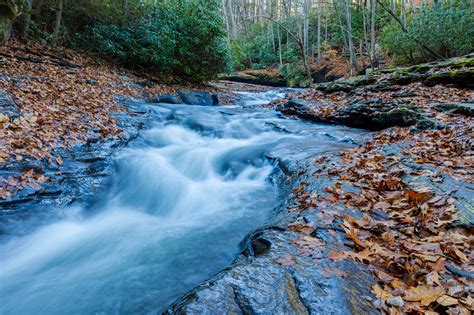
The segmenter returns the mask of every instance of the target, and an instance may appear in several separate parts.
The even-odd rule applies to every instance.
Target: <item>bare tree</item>
[[[54,27],[53,32],[54,43],[57,44],[59,40],[60,29],[62,21],[62,18],[64,6],[64,0],[57,0],[57,6],[58,4],[56,11]]]
[[[355,52],[352,35],[352,19],[351,4],[351,0],[342,0],[344,4],[345,12],[346,28],[347,36],[348,48],[350,57],[350,61],[356,72],[360,71],[359,70],[359,69]]]
[[[375,0],[370,0],[371,6],[371,45],[370,54],[372,69],[373,70],[375,69],[376,61],[375,41],[376,40],[375,35],[375,25],[376,11],[376,7],[377,1]]]

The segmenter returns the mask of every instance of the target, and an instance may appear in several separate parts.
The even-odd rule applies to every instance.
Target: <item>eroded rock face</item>
[[[226,76],[221,77],[221,80],[243,83],[273,87],[287,87],[288,83],[279,75],[274,76],[267,74],[254,71],[249,71],[245,72],[236,73],[232,75]]]
[[[327,102],[314,102],[298,99],[292,99],[282,105],[278,108],[283,114],[288,115],[296,116],[302,119],[309,120],[315,122],[326,122],[335,123],[335,121],[329,121],[315,114],[315,110],[320,106],[325,105],[332,105]]]
[[[331,82],[315,84],[311,87],[326,93],[341,92],[346,92],[350,93],[355,92],[358,87],[372,85],[367,88],[373,91],[384,91],[394,89],[396,85],[404,86],[414,82],[421,82],[427,86],[434,86],[438,84],[450,85],[462,88],[474,88],[474,54],[470,54],[462,57],[452,58],[447,60],[406,67],[395,68],[380,70],[370,74],[357,76],[349,78],[344,78]]]

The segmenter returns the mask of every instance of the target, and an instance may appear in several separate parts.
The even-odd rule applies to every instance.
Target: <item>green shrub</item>
[[[409,33],[404,33],[398,24],[393,23],[385,27],[382,34],[382,43],[384,48],[395,61],[400,64],[409,63],[419,63],[433,60],[440,57],[448,58],[468,53],[474,49],[474,20],[472,16],[470,4],[466,1],[457,2],[453,1],[449,3],[438,3],[431,5],[426,5],[415,11],[415,17],[408,20],[407,27]],[[436,53],[434,54],[421,47],[420,42]]]
[[[244,70],[245,68],[245,62],[246,56],[242,48],[237,41],[231,39],[230,43],[232,60],[232,67],[237,70]]]
[[[64,13],[61,40],[62,44],[116,61],[133,68],[144,69],[159,75],[164,79],[174,76],[193,81],[206,81],[217,77],[219,73],[229,71],[232,59],[223,21],[220,15],[220,0],[185,0],[173,1],[161,0],[155,1],[129,0],[126,12],[118,1],[104,0],[102,1],[68,1]],[[52,41],[52,33],[49,27],[54,24],[54,16],[55,0],[45,0],[44,5],[39,8],[40,13],[32,23],[33,36],[45,43]]]
[[[309,86],[309,84],[305,69],[301,62],[296,62],[292,63],[288,63],[283,65],[279,68],[279,73],[288,83],[289,87],[305,87]]]

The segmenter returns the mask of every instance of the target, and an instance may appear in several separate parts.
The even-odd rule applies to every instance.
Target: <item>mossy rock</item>
[[[420,64],[407,67],[394,67],[375,71],[374,74],[388,74],[392,73],[401,75],[414,74],[424,74],[428,72],[444,68],[453,68],[474,67],[474,53],[473,53],[460,57],[456,57],[444,60],[427,63]]]
[[[406,127],[416,125],[421,129],[426,129],[433,128],[436,124],[430,120],[424,115],[417,110],[412,108],[406,107],[400,107],[391,110],[385,113],[381,113],[377,118],[377,119],[381,124],[389,127],[394,126]]]
[[[332,82],[320,83],[312,85],[312,87],[317,89],[326,93],[340,92],[341,91],[345,92],[349,92],[360,86],[364,86],[372,84],[376,82],[376,78],[372,75],[363,75],[359,76],[356,76],[348,78],[342,78]]]
[[[457,87],[473,89],[474,87],[474,68],[464,69],[454,70],[446,72],[432,74],[426,77],[423,81],[424,84],[428,86],[434,86],[438,84],[448,84],[457,86]]]
[[[463,115],[465,116],[474,117],[474,103],[466,103],[455,102],[451,103],[444,103],[436,104],[433,106],[437,111]]]

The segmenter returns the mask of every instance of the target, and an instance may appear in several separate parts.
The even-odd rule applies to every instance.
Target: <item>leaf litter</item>
[[[364,97],[393,98],[395,93],[413,95],[409,99],[410,104],[422,109],[429,117],[442,123],[442,128],[419,131],[416,127],[402,128],[396,127],[373,133],[373,137],[363,145],[334,155],[321,156],[314,162],[317,167],[312,178],[326,177],[333,180],[334,185],[315,192],[304,182],[294,191],[295,204],[288,209],[291,213],[303,215],[305,211],[317,211],[318,222],[296,222],[289,225],[288,229],[302,235],[293,244],[301,247],[304,254],[311,255],[310,249],[316,252],[324,251],[324,243],[315,241],[315,246],[309,246],[305,239],[308,232],[314,233],[309,227],[325,226],[330,228],[332,236],[337,231],[343,232],[349,242],[349,247],[329,250],[328,259],[335,261],[348,259],[367,264],[376,283],[370,290],[378,299],[375,304],[386,314],[414,313],[421,314],[471,314],[474,309],[472,295],[474,291],[473,236],[472,223],[462,223],[453,192],[434,189],[448,176],[457,182],[474,183],[474,137],[472,117],[448,113],[440,113],[433,109],[432,102],[463,101],[472,101],[471,91],[444,86],[426,87],[419,83],[412,83],[396,91],[367,93]],[[309,88],[296,97],[318,102],[331,101],[313,108],[322,117],[329,117],[348,105],[349,94],[342,92],[327,94]],[[344,213],[344,209],[358,209],[362,215],[358,217]],[[395,153],[388,153],[387,147],[398,148]],[[338,219],[343,222],[337,228],[333,228]],[[341,187],[352,187],[346,190]]]

